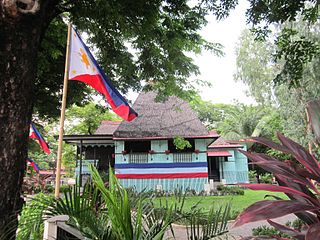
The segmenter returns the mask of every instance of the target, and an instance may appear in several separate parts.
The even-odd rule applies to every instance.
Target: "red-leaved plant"
[[[286,194],[290,200],[286,200],[276,197],[272,200],[265,200],[254,203],[242,212],[235,221],[234,226],[240,226],[246,223],[262,220],[266,220],[274,227],[280,231],[296,239],[303,240],[301,239],[311,240],[320,239],[320,193],[317,187],[320,182],[320,166],[318,160],[303,147],[297,143],[287,138],[283,134],[278,134],[281,145],[263,138],[253,138],[247,139],[248,141],[262,144],[287,154],[291,154],[296,161],[288,161],[284,162],[266,154],[246,152],[239,150],[252,161],[252,163],[258,165],[265,170],[271,172],[276,178],[279,185],[263,184],[239,184],[253,190],[264,190],[274,192],[282,192]],[[275,222],[269,219],[277,218],[289,214],[294,214],[304,222],[306,226],[301,232]],[[278,237],[278,239],[287,239]]]

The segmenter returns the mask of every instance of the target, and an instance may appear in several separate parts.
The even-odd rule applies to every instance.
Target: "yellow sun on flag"
[[[80,52],[79,54],[81,58],[81,61],[86,65],[86,69],[88,69],[90,67],[90,63],[87,55],[85,51],[81,48],[80,47]]]

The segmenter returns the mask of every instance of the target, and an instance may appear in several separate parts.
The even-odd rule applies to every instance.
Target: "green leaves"
[[[186,148],[191,148],[192,146],[189,141],[183,138],[184,137],[176,136],[173,140],[173,144],[174,144],[177,150],[184,150]]]
[[[300,80],[302,79],[304,70],[307,63],[311,62],[320,52],[320,45],[316,42],[310,39],[303,37],[294,37],[297,35],[297,31],[292,29],[284,28],[281,34],[277,39],[276,43],[278,50],[275,56],[276,60],[279,60],[283,58],[285,62],[282,71],[278,74],[274,80],[276,84],[280,84],[284,82],[288,82],[291,87],[300,87]]]
[[[111,3],[102,1],[93,4],[89,1],[81,1],[72,7],[77,10],[72,12],[72,21],[79,29],[88,33],[88,41],[95,47],[97,58],[110,77],[112,82],[125,94],[129,89],[142,90],[141,83],[147,81],[147,88],[159,90],[163,93],[169,95],[181,92],[191,86],[190,76],[199,74],[199,70],[191,58],[187,56],[187,52],[199,53],[208,50],[218,55],[222,55],[222,45],[206,41],[197,31],[207,24],[205,17],[208,13],[206,5],[198,6],[192,6],[185,0],[177,2],[173,1],[137,1],[133,2],[126,0]],[[87,21],[88,17],[92,21]]]
[[[216,209],[212,206],[209,212],[205,212],[196,205],[189,211],[184,211],[184,202],[186,195],[181,189],[176,192],[174,203],[170,204],[165,200],[164,204],[160,203],[160,207],[156,208],[154,204],[154,196],[144,192],[140,193],[130,194],[119,183],[111,169],[109,172],[109,180],[106,184],[100,176],[97,170],[92,166],[90,166],[92,182],[88,182],[82,190],[77,186],[67,189],[61,197],[57,199],[52,196],[45,197],[40,195],[31,201],[24,210],[21,219],[19,226],[19,232],[20,240],[31,239],[33,235],[36,239],[40,239],[43,232],[43,223],[45,219],[58,215],[68,215],[69,217],[67,224],[80,231],[85,238],[96,240],[106,240],[112,239],[119,240],[126,239],[130,240],[135,239],[147,240],[164,239],[165,233],[170,230],[174,237],[175,228],[170,225],[174,222],[181,221],[187,223],[188,239],[197,239],[206,240],[223,234],[227,232],[227,220],[228,222],[231,207],[229,203]]]
[[[214,208],[214,206],[211,207],[208,213],[202,213],[201,209],[192,209],[190,213],[185,214],[184,218],[187,220],[187,233],[188,239],[193,240],[193,239],[202,240],[208,240],[221,235],[225,234],[228,230],[227,224],[230,214],[231,204],[227,203],[226,205],[221,206],[217,209]]]

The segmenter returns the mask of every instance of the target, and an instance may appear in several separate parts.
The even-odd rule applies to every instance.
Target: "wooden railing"
[[[128,159],[129,163],[147,163],[148,161],[148,153],[131,153],[129,154],[128,155]]]
[[[179,163],[182,162],[192,162],[192,153],[173,153],[173,162]]]

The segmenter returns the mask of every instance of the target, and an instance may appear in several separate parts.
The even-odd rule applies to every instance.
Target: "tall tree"
[[[219,54],[219,45],[210,43],[204,40],[197,32],[200,28],[206,24],[205,16],[213,5],[211,3],[197,4],[191,8],[186,1],[134,1],[124,0],[120,1],[28,0],[5,0],[0,2],[0,34],[1,38],[0,47],[0,84],[0,173],[0,236],[7,227],[10,218],[16,219],[16,214],[21,207],[20,192],[27,154],[28,129],[34,106],[37,113],[47,117],[58,114],[63,74],[65,42],[66,37],[62,19],[68,19],[76,25],[79,31],[86,31],[89,43],[95,46],[97,58],[102,66],[108,66],[107,72],[115,84],[122,92],[126,92],[129,88],[136,90],[141,89],[141,81],[147,82],[153,80],[148,88],[156,87],[162,92],[180,92],[187,83],[189,75],[198,73],[198,68],[192,63],[192,59],[185,55],[186,50],[198,53],[203,49],[211,50]],[[80,103],[88,91],[80,84],[71,83],[70,92],[72,97],[68,101]],[[128,48],[128,42],[135,49],[136,57],[131,54]]]
[[[285,81],[276,83],[274,80],[278,74],[280,74],[281,66],[286,64],[285,61],[273,61],[280,41],[272,42],[270,39],[263,41],[256,42],[251,32],[244,31],[241,36],[239,44],[237,48],[237,79],[243,82],[249,86],[250,95],[254,96],[258,103],[268,103],[273,105],[277,110],[284,124],[283,131],[286,135],[298,142],[306,146],[311,137],[306,128],[306,122],[305,106],[308,101],[319,98],[320,90],[318,82],[320,73],[319,68],[319,58],[314,56],[312,62],[304,64],[304,70],[299,80],[299,84],[293,87],[291,81]],[[285,23],[279,27],[279,29],[288,29],[288,25],[296,33],[294,38],[299,39],[304,35],[306,40],[310,40],[315,43],[320,43],[319,27],[318,23],[311,26],[304,19],[299,18],[294,23]]]
[[[240,35],[239,42],[236,47],[236,51],[237,59],[236,58],[237,70],[235,76],[234,76],[236,80],[245,83],[249,88],[248,94],[253,97],[256,101],[256,102],[264,105],[268,105],[275,103],[273,78],[274,79],[279,71],[279,65],[274,63],[272,56],[276,49],[274,45],[270,41],[266,40],[260,40],[256,41],[253,33],[249,29],[245,29]]]
[[[248,137],[253,136],[259,136],[270,137],[270,131],[267,125],[271,123],[277,116],[271,114],[272,110],[269,108],[258,106],[247,105],[238,103],[228,109],[224,114],[225,116],[223,121],[219,123],[217,129],[220,134],[227,139],[232,139],[237,140]],[[273,135],[271,133],[271,138]]]
[[[219,123],[223,122],[224,121],[226,116],[226,112],[227,112],[235,107],[234,106],[229,104],[217,103],[211,103],[213,102],[203,100],[199,94],[192,94],[189,103],[193,110],[196,111],[198,116],[200,120],[209,130],[212,129],[217,129]]]

